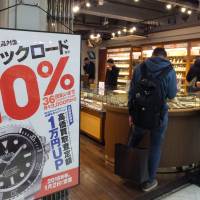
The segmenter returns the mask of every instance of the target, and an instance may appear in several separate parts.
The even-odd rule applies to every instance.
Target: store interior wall
[[[89,51],[93,51],[95,53],[96,59],[94,60],[90,60],[93,62],[94,62],[96,68],[95,73],[95,81],[97,84],[98,78],[98,73],[99,57],[99,47],[93,47],[95,48],[88,47],[87,42],[86,40],[83,40],[82,43],[81,59],[81,73],[83,76],[84,72],[83,68],[84,64],[84,59],[85,57],[89,57],[88,54]]]

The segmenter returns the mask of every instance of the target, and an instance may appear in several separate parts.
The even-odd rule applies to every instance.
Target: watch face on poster
[[[16,197],[20,195],[30,188],[40,174],[41,169],[43,164],[43,148],[40,140],[34,132],[28,129],[24,128],[17,128],[11,127],[5,135],[0,136],[0,193],[3,194],[3,199],[6,200]]]

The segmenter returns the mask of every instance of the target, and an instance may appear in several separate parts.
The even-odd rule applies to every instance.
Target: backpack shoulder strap
[[[141,68],[141,76],[142,78],[146,78],[148,75],[147,71],[147,67],[144,61],[140,66]]]
[[[160,72],[156,78],[160,80],[161,80],[166,76],[167,76],[169,72],[173,69],[172,65],[168,65],[170,66],[164,68],[161,72],[161,74]]]

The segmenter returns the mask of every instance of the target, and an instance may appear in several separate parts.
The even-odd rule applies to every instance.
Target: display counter
[[[169,111],[169,122],[167,131],[165,141],[162,148],[162,156],[160,164],[160,167],[164,168],[173,167],[177,167],[189,165],[194,163],[198,163],[200,160],[200,109],[198,105],[193,100],[193,108],[190,103],[187,104],[188,108],[184,109],[174,108]],[[127,144],[129,132],[128,117],[128,109],[114,106],[107,105],[105,106],[106,112],[105,135],[105,157],[106,163],[113,165],[114,164],[114,160],[115,144],[118,143]],[[148,133],[143,140],[143,146],[148,147],[149,142]]]
[[[114,165],[114,160],[115,144],[120,143],[127,144],[129,133],[127,100],[127,94],[123,92],[117,91],[103,95],[99,95],[97,91],[88,91],[83,90],[81,93],[81,131],[98,141],[103,142],[105,141],[105,159],[108,164]],[[196,95],[187,95],[179,96],[172,101],[168,101],[169,107],[169,122],[165,140],[163,146],[161,162],[159,166],[163,168],[174,167],[179,167],[200,162],[200,98]],[[147,133],[141,145],[144,147],[149,147],[149,140]]]
[[[107,91],[106,90],[105,95],[99,95],[98,90],[92,89],[94,90],[86,89],[82,89],[81,94],[81,123],[80,127],[82,132],[86,133],[89,136],[98,141],[102,143],[105,141],[104,135],[105,129],[105,124],[106,112],[104,108],[105,105],[110,104],[117,104],[121,106],[126,106],[127,98],[127,94],[123,91],[118,90],[114,91]]]
[[[94,109],[90,109],[86,107],[82,107],[81,110],[81,119],[80,128],[82,132],[83,132],[92,138],[102,143],[104,142],[104,136],[105,118],[105,112],[96,110]]]
[[[101,143],[105,142],[104,141],[104,137],[105,117],[105,111],[103,108],[104,101],[104,97],[99,95],[93,90],[92,91],[88,90],[82,90],[81,95],[81,119],[80,128],[82,132],[86,134],[90,137],[96,140]]]

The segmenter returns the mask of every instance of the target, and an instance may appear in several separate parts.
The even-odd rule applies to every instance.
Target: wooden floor
[[[126,182],[114,175],[113,171],[109,167],[105,165],[104,160],[104,150],[103,146],[99,144],[84,136],[81,136],[81,160],[80,181],[80,185],[70,190],[70,194],[69,199],[72,200],[133,200],[143,196],[143,193],[136,186]]]

